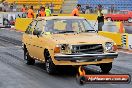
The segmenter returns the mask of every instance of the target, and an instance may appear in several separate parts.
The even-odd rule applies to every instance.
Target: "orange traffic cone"
[[[120,24],[119,33],[124,33],[124,26],[122,22]]]

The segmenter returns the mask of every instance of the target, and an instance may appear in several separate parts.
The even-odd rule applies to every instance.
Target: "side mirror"
[[[35,30],[33,31],[33,35],[37,35],[37,37],[39,37],[41,33],[41,31]]]

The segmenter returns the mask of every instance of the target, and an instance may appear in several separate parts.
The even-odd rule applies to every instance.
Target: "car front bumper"
[[[119,53],[104,53],[102,54],[57,54],[54,56],[55,60],[62,61],[86,61],[84,62],[88,61],[86,62],[95,61],[101,61],[103,59],[112,58],[110,59],[117,58],[118,54]]]

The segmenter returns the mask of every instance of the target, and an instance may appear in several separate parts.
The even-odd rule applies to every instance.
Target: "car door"
[[[33,48],[34,53],[33,53],[35,58],[40,59],[38,60],[43,60],[44,54],[43,56],[44,52],[44,49],[42,45],[43,41],[42,33],[44,28],[43,21],[42,20],[38,20],[33,32],[33,36],[34,34],[33,39],[33,45],[34,43]],[[35,32],[39,33],[37,36],[35,33]]]
[[[35,55],[33,53],[33,45],[32,47],[33,43],[33,34],[32,34],[37,22],[36,20],[35,20],[31,22],[27,29],[25,33],[27,34],[25,34],[26,40],[25,39],[26,45],[26,47],[30,55],[31,56]]]

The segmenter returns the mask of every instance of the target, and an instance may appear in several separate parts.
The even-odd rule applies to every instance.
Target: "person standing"
[[[102,5],[98,5],[97,10],[98,8],[98,15],[97,19],[98,23],[98,31],[102,31],[102,27],[104,24],[104,17],[102,13]]]
[[[13,10],[13,3],[11,3],[10,6],[10,12],[14,11]]]
[[[45,17],[46,16],[45,7],[41,7],[39,14],[39,17]]]
[[[50,7],[51,13],[54,13],[54,5],[51,1]]]
[[[115,7],[113,3],[111,6],[111,14],[115,13],[114,12]]]
[[[32,5],[29,10],[27,12],[27,17],[30,18],[34,18],[34,14],[33,7]]]
[[[24,4],[21,10],[21,12],[24,12],[25,14],[26,10],[26,6]]]
[[[25,18],[26,18],[27,9],[25,5],[24,4],[21,10],[22,13],[23,11],[22,17]]]
[[[72,12],[72,16],[79,16],[79,10],[81,9],[81,5],[79,4],[77,4],[77,6]]]
[[[46,10],[45,8],[46,16],[51,16],[51,10],[49,9],[49,5]]]
[[[14,0],[13,7],[13,12],[16,12],[17,10],[17,6],[15,1]]]
[[[104,17],[102,13],[101,14],[100,18],[99,15],[97,19],[98,21],[98,31],[102,31],[102,28],[104,24]]]

